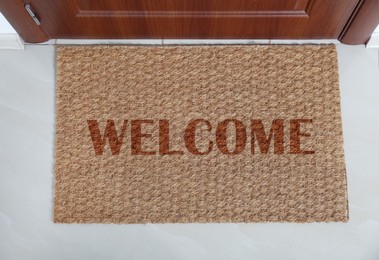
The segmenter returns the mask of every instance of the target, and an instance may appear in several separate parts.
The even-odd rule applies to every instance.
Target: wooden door
[[[10,9],[12,5],[21,5],[30,4],[41,25],[34,24],[32,33],[24,28],[18,30],[22,37],[29,42],[40,42],[51,38],[112,39],[148,38],[161,39],[173,38],[198,39],[326,39],[337,39],[340,35],[360,0],[196,0],[58,0],[54,1],[38,0],[0,0],[0,10]],[[17,19],[9,18],[10,14],[5,10],[5,16],[16,24],[20,23]],[[20,10],[18,19],[27,12]],[[33,20],[28,17],[28,25]]]

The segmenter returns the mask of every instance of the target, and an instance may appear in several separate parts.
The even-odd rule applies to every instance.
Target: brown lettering
[[[159,154],[164,155],[172,155],[176,154],[181,155],[184,153],[181,151],[170,151],[170,144],[169,125],[169,121],[167,120],[159,120]]]
[[[303,123],[312,123],[312,119],[292,119],[294,120],[290,120],[290,153],[293,154],[314,154],[315,152],[316,151],[303,150],[301,149],[300,144],[300,137],[309,137],[312,135],[308,133],[302,133],[300,129],[300,124]]]
[[[151,138],[151,134],[144,133],[143,135],[142,130],[142,124],[152,124],[155,122],[152,120],[132,120],[131,123],[131,154],[134,155],[154,155],[156,151],[143,151],[142,148],[142,138]]]
[[[184,151],[170,149],[170,124],[169,120],[158,120],[159,136],[158,141],[159,147],[159,151],[146,151],[150,148],[144,148],[143,144],[144,138],[152,138],[152,133],[142,133],[144,124],[150,125],[154,124],[154,120],[131,120],[131,155],[153,155],[158,153],[161,155],[183,155]],[[273,140],[274,145],[273,150],[274,154],[284,154],[284,119],[277,119],[273,120],[269,132],[266,131],[262,120],[254,118],[251,122],[251,154],[256,154],[255,145],[258,144],[261,154],[269,154],[270,146]],[[246,128],[242,121],[234,119],[228,119],[219,123],[216,130],[215,141],[218,148],[221,153],[229,155],[235,155],[243,152],[246,147],[247,139]],[[94,149],[96,155],[103,155],[106,143],[108,142],[112,155],[119,155],[126,132],[128,120],[124,120],[120,133],[117,132],[114,120],[107,120],[104,132],[100,132],[99,122],[96,120],[87,120],[87,122]],[[202,119],[196,119],[189,122],[184,132],[184,142],[186,147],[189,152],[195,155],[206,155],[212,152],[214,141],[207,139],[208,147],[200,148],[200,143],[196,144],[196,133],[201,126],[206,127],[205,131],[212,132],[212,125],[208,120]],[[289,154],[313,154],[316,152],[312,150],[301,149],[301,137],[311,137],[311,133],[301,132],[301,124],[308,123],[312,123],[312,119],[293,119],[288,121],[290,125],[289,134]],[[234,148],[231,148],[227,136],[230,130],[230,124],[233,124],[235,131],[235,138],[229,140],[235,140]],[[199,136],[197,141],[201,140]]]
[[[127,126],[127,120],[124,120],[120,136],[117,135],[117,133],[114,122],[113,120],[107,120],[105,131],[103,137],[101,136],[98,121],[96,120],[87,120],[87,122],[89,129],[95,152],[96,155],[102,155],[104,151],[104,147],[106,143],[106,139],[108,139],[112,155],[119,155],[121,147],[126,130]]]
[[[274,154],[284,154],[284,119],[274,119],[268,136],[267,138],[265,133],[264,126],[262,120],[251,120],[251,150],[252,154],[255,154],[255,138],[256,136],[260,150],[263,155],[268,153],[272,137],[274,136]]]
[[[207,130],[210,131],[212,130],[212,127],[209,121],[202,119],[197,119],[190,122],[185,130],[184,138],[185,142],[185,145],[188,151],[196,155],[205,155],[210,153],[213,147],[213,142],[209,141],[208,148],[209,149],[201,153],[198,149],[196,145],[196,129],[198,124],[203,123],[207,126]]]
[[[242,122],[238,120],[231,119],[227,119],[218,124],[216,132],[216,142],[219,149],[223,154],[233,155],[237,154],[241,152],[245,149],[247,137],[246,133],[246,129]],[[235,125],[236,135],[236,143],[235,148],[233,151],[229,151],[227,145],[227,139],[226,134],[227,128],[229,123],[233,123]]]

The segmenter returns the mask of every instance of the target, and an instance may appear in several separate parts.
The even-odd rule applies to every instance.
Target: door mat
[[[54,220],[58,223],[168,223],[209,222],[327,222],[348,220],[348,210],[340,108],[337,58],[335,46],[322,45],[318,46],[118,46],[57,47],[57,101]]]

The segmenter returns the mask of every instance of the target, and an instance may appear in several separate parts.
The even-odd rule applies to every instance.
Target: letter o
[[[235,155],[240,153],[244,150],[246,145],[247,139],[246,129],[244,125],[241,121],[232,119],[228,119],[219,123],[217,127],[216,134],[216,143],[218,147],[219,150],[224,154],[231,155]],[[227,145],[227,138],[226,133],[229,123],[233,123],[235,125],[236,133],[236,143],[235,148],[233,151],[229,151]]]

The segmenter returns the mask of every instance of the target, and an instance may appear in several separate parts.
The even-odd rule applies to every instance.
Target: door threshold
[[[53,39],[46,42],[39,44],[60,45],[127,45],[198,45],[227,45],[231,44],[244,45],[256,45],[285,44],[294,44],[292,45],[301,44],[340,44],[339,40],[329,39],[325,39],[317,40],[313,39],[305,40],[278,40],[256,39],[246,40],[248,39],[238,39],[234,40],[226,39]]]

